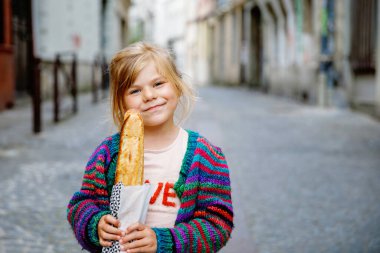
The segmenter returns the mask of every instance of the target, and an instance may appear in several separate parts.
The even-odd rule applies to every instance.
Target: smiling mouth
[[[144,112],[150,111],[160,107],[164,104],[159,104],[161,105],[157,105],[147,108],[149,109],[144,110]]]

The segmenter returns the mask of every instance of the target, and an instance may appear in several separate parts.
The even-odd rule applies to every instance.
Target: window
[[[312,1],[310,0],[305,0],[304,3],[303,9],[304,25],[303,29],[305,33],[313,33],[313,16]]]
[[[363,0],[359,1],[351,1],[351,52],[350,57],[352,68],[355,73],[370,74],[375,72],[375,59],[377,31],[376,23],[378,14],[377,11],[376,0]]]
[[[0,3],[0,44],[4,44],[5,40],[5,26],[4,28],[5,23],[4,21],[5,15],[4,10],[5,12],[4,7],[4,0],[1,0]]]

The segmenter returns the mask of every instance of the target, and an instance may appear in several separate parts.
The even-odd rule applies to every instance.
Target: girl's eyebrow
[[[161,76],[157,76],[155,77],[148,82],[153,83],[154,83],[161,80],[165,79],[165,78]],[[132,85],[128,88],[135,88],[137,87],[144,86],[138,83],[132,83]]]
[[[131,86],[127,88],[129,89],[135,88],[139,87],[139,85],[134,83],[130,85]]]
[[[156,81],[164,79],[164,77],[160,76],[158,76],[154,78],[150,81],[152,82],[156,82]]]

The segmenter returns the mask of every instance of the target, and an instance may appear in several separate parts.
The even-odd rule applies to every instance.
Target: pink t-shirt
[[[149,205],[145,224],[152,227],[173,227],[175,222],[180,205],[180,201],[173,188],[175,182],[178,180],[183,158],[186,152],[188,139],[188,134],[184,129],[180,128],[178,135],[174,142],[164,149],[158,150],[150,150],[144,149],[144,180],[145,182],[149,181],[154,187],[154,192]]]

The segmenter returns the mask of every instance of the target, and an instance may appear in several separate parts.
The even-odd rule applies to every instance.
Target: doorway
[[[249,85],[252,87],[257,88],[262,86],[262,79],[263,53],[262,48],[263,44],[262,27],[262,17],[261,12],[258,6],[254,6],[256,7],[252,8],[250,13],[251,17],[251,28],[250,51],[250,78]]]

